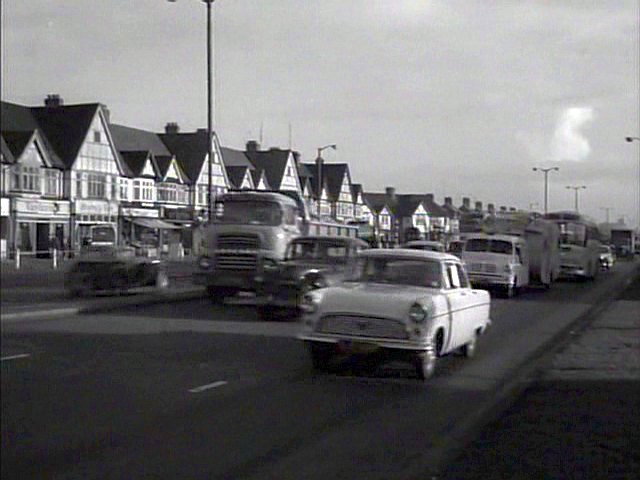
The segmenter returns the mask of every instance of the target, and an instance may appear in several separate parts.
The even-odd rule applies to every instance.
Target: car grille
[[[257,255],[249,253],[218,253],[216,256],[216,268],[223,270],[255,270],[257,266]]]
[[[496,273],[497,271],[496,265],[491,263],[471,263],[470,266],[469,271],[472,272],[477,272]]]
[[[217,239],[217,248],[222,249],[260,249],[260,240],[258,236],[253,234],[220,234]]]
[[[317,330],[319,333],[332,334],[338,334],[354,336],[386,338],[389,339],[407,339],[408,335],[405,326],[402,322],[392,319],[351,315],[329,315],[322,317]]]

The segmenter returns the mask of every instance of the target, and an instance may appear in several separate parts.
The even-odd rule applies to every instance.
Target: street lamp
[[[208,165],[208,187],[207,204],[208,222],[212,222],[213,206],[213,202],[212,189],[213,191],[212,178],[213,146],[213,96],[212,73],[212,6],[215,0],[200,0],[206,4],[207,12],[207,106],[208,109],[207,114],[208,119],[207,128],[207,133],[208,145],[207,149]],[[167,0],[173,4],[178,0]]]
[[[639,150],[638,159],[639,166],[638,185],[638,225],[640,229],[640,152]],[[626,142],[630,143],[634,141],[640,142],[640,137],[628,136],[626,137],[625,138]]]
[[[578,193],[579,191],[587,188],[586,186],[582,185],[578,186],[566,186],[566,189],[570,189],[574,190],[575,194],[574,208],[577,214],[579,212]]]
[[[533,167],[532,170],[535,171],[540,171],[544,173],[544,210],[545,216],[548,212],[548,173],[551,171],[559,171],[559,167],[553,167],[545,168]]]
[[[323,161],[321,155],[322,151],[330,148],[337,151],[337,144],[329,144],[322,147],[317,148],[316,168],[318,177],[317,182],[318,188],[318,192],[317,215],[319,220],[321,217],[321,208],[322,186],[322,163]]]
[[[610,223],[610,211],[614,210],[614,208],[612,207],[600,207],[600,209],[605,211],[606,213],[606,222],[607,224]]]

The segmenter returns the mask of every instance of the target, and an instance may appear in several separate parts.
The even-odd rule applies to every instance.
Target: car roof
[[[516,241],[517,242],[524,242],[523,238],[515,235],[493,234],[472,234],[465,237],[465,242],[468,242],[469,240],[478,239],[496,240],[510,242]]]
[[[437,246],[443,246],[443,243],[438,241],[424,240],[412,240],[414,241],[409,241],[404,244],[407,245],[427,245],[432,246],[430,245]]]
[[[453,261],[460,264],[460,259],[457,257],[448,253],[423,250],[398,248],[394,249],[367,249],[359,254],[364,257],[381,258],[395,258],[424,259],[438,261]]]

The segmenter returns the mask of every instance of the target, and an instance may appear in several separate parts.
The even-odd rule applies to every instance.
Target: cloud
[[[560,115],[557,121],[551,144],[551,155],[553,160],[558,161],[583,161],[588,157],[591,151],[589,141],[583,134],[582,129],[588,125],[594,118],[594,111],[592,107],[571,107],[565,109]]]

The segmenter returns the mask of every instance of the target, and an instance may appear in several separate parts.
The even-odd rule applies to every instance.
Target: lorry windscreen
[[[270,202],[246,200],[234,200],[232,201],[228,200],[217,204],[216,215],[216,223],[264,225],[275,226],[282,224],[282,210],[279,204],[274,202]]]
[[[502,254],[513,254],[513,247],[512,243],[504,240],[480,239],[469,239],[466,241],[465,250],[467,252],[486,252]]]

